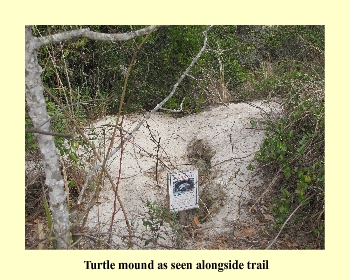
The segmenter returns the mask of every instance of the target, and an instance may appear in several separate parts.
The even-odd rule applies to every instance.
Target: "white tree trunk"
[[[54,142],[50,126],[49,118],[43,93],[44,89],[41,79],[42,68],[39,65],[37,57],[37,51],[40,47],[48,44],[61,42],[72,38],[85,37],[93,40],[110,41],[123,41],[128,40],[145,35],[158,27],[156,26],[151,26],[132,32],[120,34],[108,34],[93,32],[88,29],[79,29],[43,37],[37,38],[32,35],[31,26],[26,26],[25,31],[25,77],[26,103],[29,110],[29,115],[32,120],[35,131],[41,131],[41,134],[36,134],[39,149],[41,153],[46,177],[46,184],[49,190],[49,203],[53,221],[53,231],[57,239],[57,249],[68,249],[71,243],[70,222],[66,199],[67,194],[64,189],[64,180],[61,174],[57,151]]]
[[[71,224],[69,219],[69,215],[66,200],[66,193],[64,189],[64,181],[60,171],[57,151],[55,146],[53,136],[49,135],[37,134],[38,146],[41,153],[46,177],[46,184],[49,190],[49,200],[53,221],[53,232],[57,238],[57,249],[67,249],[70,244],[71,236],[69,229]],[[49,118],[46,108],[45,98],[43,93],[44,89],[41,78],[42,69],[38,63],[37,54],[37,38],[33,37],[30,26],[26,26],[25,31],[25,81],[26,103],[29,110],[29,115],[33,122],[34,128],[45,131],[51,132]]]

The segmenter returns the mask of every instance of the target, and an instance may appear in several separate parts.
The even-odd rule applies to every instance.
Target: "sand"
[[[218,200],[210,209],[204,209],[209,213],[201,220],[196,220],[192,223],[201,234],[209,240],[228,232],[232,231],[232,224],[237,221],[243,221],[251,218],[248,212],[241,206],[251,198],[251,190],[262,186],[263,178],[257,176],[250,167],[255,167],[254,154],[258,149],[264,138],[264,131],[260,123],[263,114],[270,113],[274,115],[280,111],[279,103],[271,102],[255,101],[250,103],[229,104],[211,108],[200,113],[176,118],[172,115],[161,112],[156,113],[134,134],[132,139],[125,143],[121,162],[119,150],[109,161],[108,168],[116,184],[121,165],[121,179],[119,184],[118,191],[125,208],[135,236],[142,236],[146,238],[148,233],[142,223],[142,219],[146,217],[145,201],[155,202],[159,205],[167,205],[167,173],[199,169],[199,190],[204,187],[223,191],[224,196],[216,196]],[[114,204],[114,193],[109,182],[105,180],[100,196],[99,203],[91,209],[88,217],[87,226],[92,230],[105,232],[109,230]],[[91,138],[96,137],[94,141],[102,156],[106,151],[105,145],[109,145],[109,140],[116,117],[110,116],[93,123],[94,133],[89,128]],[[192,155],[189,150],[189,144],[197,140],[204,141],[213,151],[209,173],[203,175],[203,170],[194,164]],[[125,239],[119,237],[127,234],[124,218],[118,202],[113,227],[115,234],[113,238],[113,248],[126,249]],[[143,116],[139,114],[125,116],[123,122],[123,129],[130,132],[137,124]],[[162,229],[165,240],[159,238],[159,243],[169,246],[174,246],[174,240],[170,228],[165,225]],[[199,244],[194,237],[185,237],[183,245],[185,249],[193,249]],[[210,241],[202,241],[201,246],[209,246]],[[114,148],[120,143],[119,132]],[[136,240],[142,246],[145,240]],[[204,175],[210,174],[210,180]],[[133,249],[142,249],[134,245]],[[258,125],[253,126],[251,120]],[[158,167],[156,172],[157,157]]]

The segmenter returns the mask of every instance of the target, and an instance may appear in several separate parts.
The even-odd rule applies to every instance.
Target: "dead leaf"
[[[252,228],[247,228],[242,230],[235,236],[239,236],[240,238],[240,236],[244,237],[249,236],[254,232],[254,229]]]
[[[193,221],[193,222],[196,227],[200,224],[199,220],[197,216],[194,216]]]
[[[299,247],[299,244],[295,242],[294,242],[290,245],[293,247]]]
[[[270,219],[269,215],[265,214],[263,214],[265,220],[268,220],[266,221],[270,220]]]
[[[44,239],[43,226],[43,224],[39,222],[38,223],[37,225],[38,229],[38,238],[40,239]],[[38,249],[40,250],[44,249],[44,245],[45,244],[41,243],[38,245]]]

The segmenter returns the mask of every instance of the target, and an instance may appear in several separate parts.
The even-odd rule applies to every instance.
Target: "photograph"
[[[25,205],[24,250],[243,250],[291,250],[325,250],[325,25],[106,25],[24,25],[22,37],[25,41]],[[111,262],[87,260],[86,267],[111,267]],[[266,269],[273,263],[262,259],[250,267]],[[239,266],[232,258],[226,267]]]

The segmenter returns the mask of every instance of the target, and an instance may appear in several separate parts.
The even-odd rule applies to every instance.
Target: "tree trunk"
[[[54,223],[53,226],[53,232],[57,238],[57,249],[67,249],[71,243],[70,224],[69,215],[66,200],[66,193],[64,189],[64,181],[60,171],[60,167],[58,158],[58,154],[54,143],[54,139],[52,135],[36,134],[39,149],[41,153],[46,177],[46,182],[49,192],[49,204]],[[25,80],[26,104],[29,110],[29,115],[32,120],[35,129],[51,132],[50,124],[43,92],[44,88],[42,84],[41,77],[42,69],[38,63],[37,54],[37,39],[32,34],[31,27],[26,25],[25,32]]]

